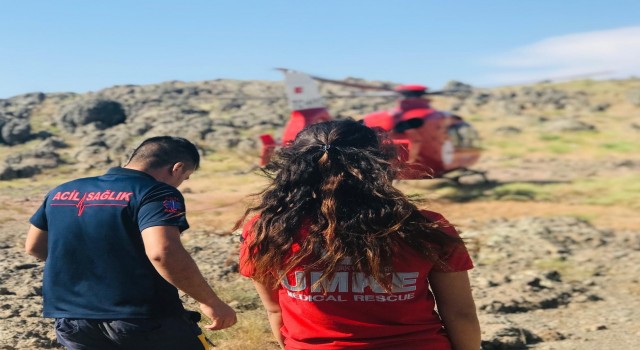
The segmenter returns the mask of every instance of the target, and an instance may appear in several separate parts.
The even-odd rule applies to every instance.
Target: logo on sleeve
[[[175,197],[168,197],[170,198],[166,198],[163,202],[164,211],[170,213],[180,213],[184,211],[184,206],[180,199]]]

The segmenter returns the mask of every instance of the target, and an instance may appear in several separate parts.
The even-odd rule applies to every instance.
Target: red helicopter
[[[261,165],[266,165],[277,147],[285,146],[294,140],[298,132],[308,125],[331,120],[330,116],[318,87],[317,81],[361,89],[382,91],[376,97],[393,95],[398,97],[397,104],[394,108],[369,114],[362,117],[362,122],[369,127],[381,129],[388,133],[398,150],[398,161],[402,163],[399,179],[447,178],[457,181],[463,176],[472,175],[480,175],[486,180],[484,172],[473,170],[469,168],[478,161],[481,151],[478,134],[472,125],[456,114],[437,110],[430,106],[430,101],[424,97],[430,95],[445,95],[448,91],[429,92],[426,86],[418,85],[401,85],[392,89],[383,87],[326,79],[287,69],[279,68],[285,75],[285,92],[292,110],[290,119],[286,125],[280,142],[276,142],[272,135],[264,134],[260,136],[262,142]]]

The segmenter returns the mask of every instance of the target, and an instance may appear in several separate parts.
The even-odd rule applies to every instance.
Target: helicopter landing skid
[[[485,183],[490,182],[486,176],[486,171],[483,171],[466,168],[461,168],[456,170],[449,173],[443,175],[442,178],[455,182],[457,184],[461,184],[460,179],[464,177],[475,176],[480,175]]]

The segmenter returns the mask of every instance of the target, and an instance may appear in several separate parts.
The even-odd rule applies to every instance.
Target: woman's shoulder
[[[260,217],[260,215],[259,214],[255,214],[255,215],[245,222],[242,228],[241,238],[244,240],[248,238],[252,233],[253,228],[256,222]]]
[[[419,209],[420,214],[422,215],[430,221],[432,222],[447,221],[443,215],[437,212],[429,210],[423,209]]]
[[[458,236],[458,233],[454,226],[440,213],[434,211],[423,209],[418,210],[425,218],[432,223],[436,224],[439,229],[448,234]]]

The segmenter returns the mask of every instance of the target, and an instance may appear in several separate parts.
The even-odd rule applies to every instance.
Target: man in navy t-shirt
[[[44,316],[56,319],[56,332],[59,343],[70,349],[204,349],[201,332],[195,323],[188,319],[178,294],[177,287],[200,302],[201,312],[212,320],[207,329],[220,329],[232,326],[236,321],[235,311],[217,297],[180,241],[180,233],[188,228],[183,197],[176,188],[198,168],[200,158],[196,147],[186,139],[163,136],[146,139],[135,151],[126,166],[111,169],[102,176],[78,179],[58,186],[48,193],[42,205],[32,217],[25,247],[29,254],[46,261],[43,282]]]

